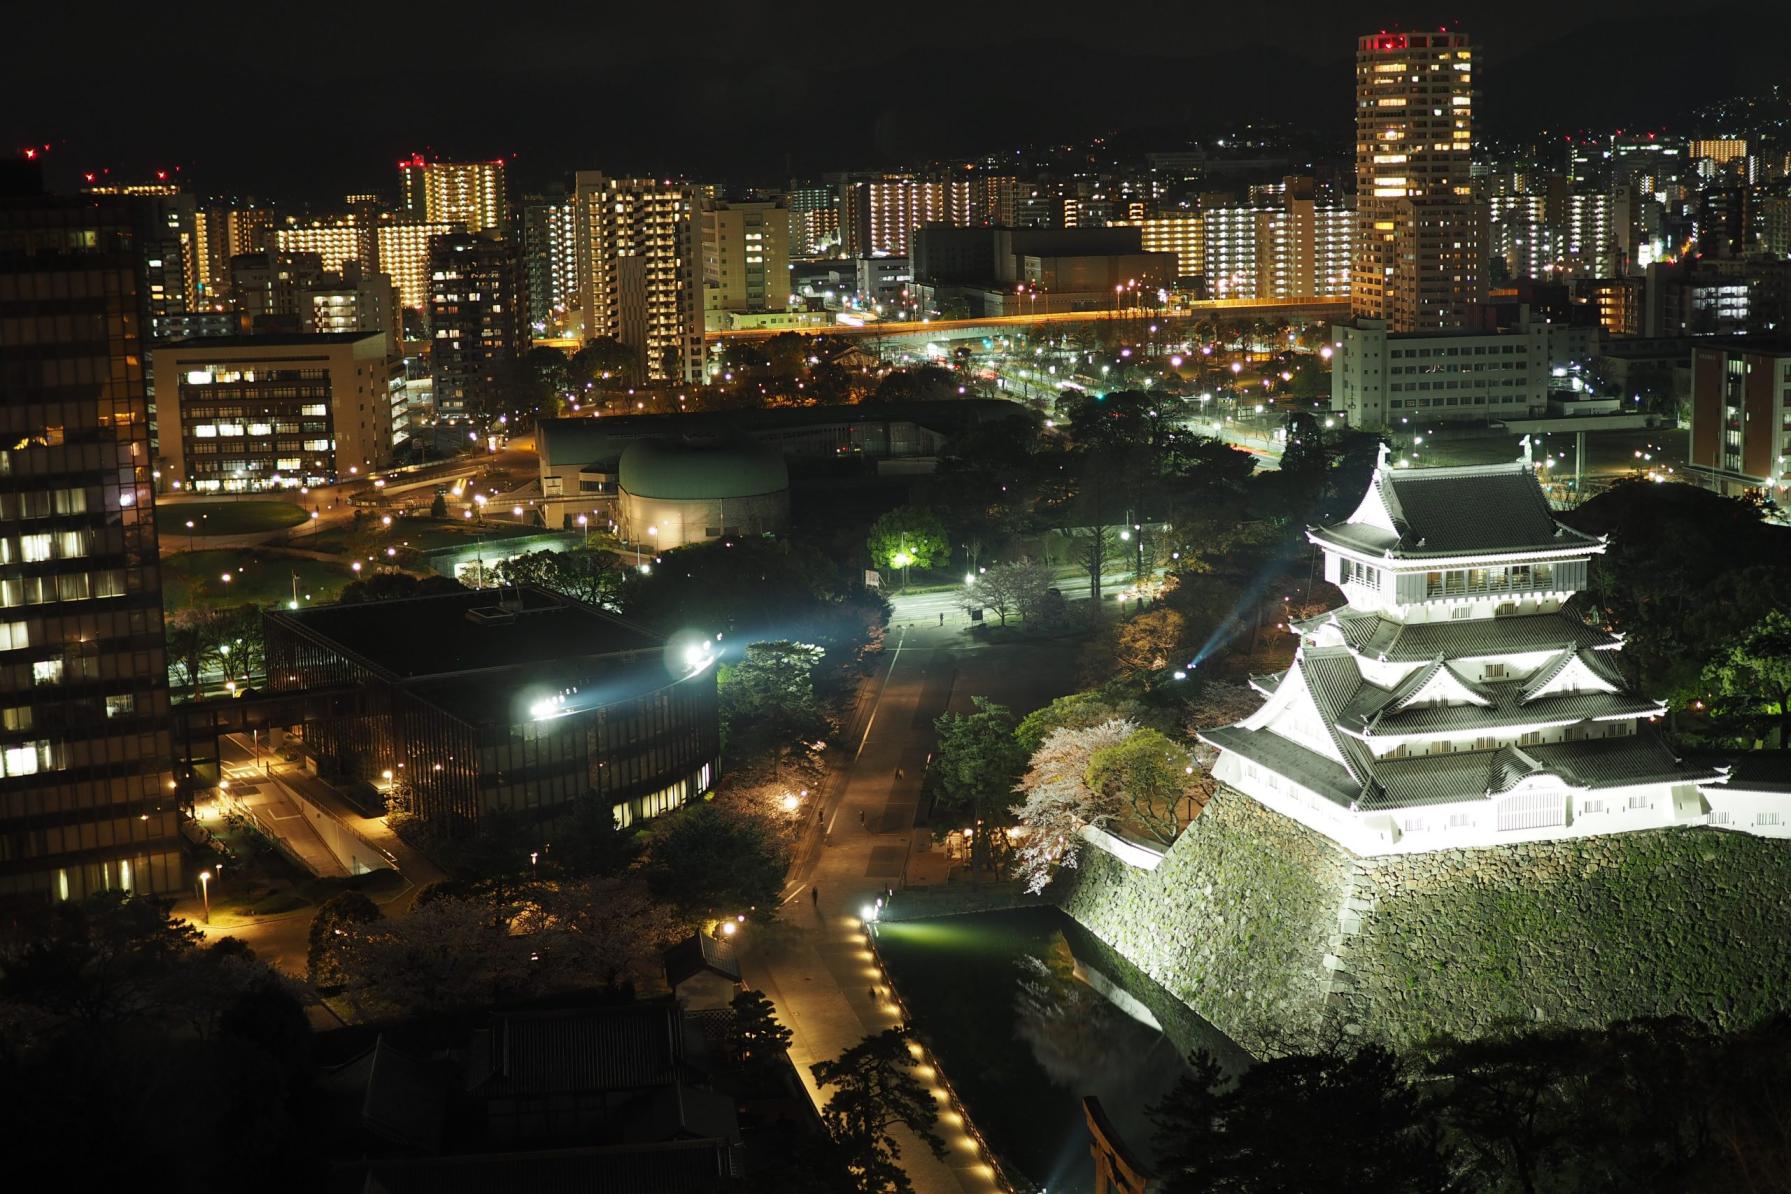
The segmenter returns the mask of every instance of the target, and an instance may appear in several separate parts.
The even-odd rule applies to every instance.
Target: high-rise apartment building
[[[405,207],[412,217],[430,223],[461,224],[470,232],[501,232],[505,225],[505,165],[503,160],[459,163],[428,161],[421,154],[399,161]]]
[[[354,262],[347,262],[340,273],[322,275],[311,284],[302,297],[310,306],[309,330],[316,333],[380,332],[386,335],[388,352],[398,353],[401,342],[396,290],[387,275],[365,273]]]
[[[973,224],[973,182],[966,176],[929,178],[891,173],[876,178],[847,180],[841,184],[841,228],[847,257],[908,255],[910,233],[924,224],[938,223],[963,226]]]
[[[452,420],[491,418],[502,410],[501,391],[505,373],[528,344],[519,290],[519,262],[513,246],[490,235],[455,233],[433,239],[430,254],[430,364],[437,417]]]
[[[196,199],[178,183],[162,179],[143,183],[87,182],[82,189],[89,194],[129,197],[139,218],[140,263],[145,307],[152,320],[201,308],[200,298]]]
[[[686,181],[612,177],[583,170],[574,177],[579,260],[579,282],[586,340],[612,337],[636,351],[642,378],[650,382],[698,382],[702,377],[703,341],[701,270],[696,231],[699,193]]]
[[[123,198],[99,196],[56,198],[16,193],[36,187],[0,176],[0,518],[0,893],[73,900],[104,890],[167,893],[183,889],[170,729],[146,391],[138,212]]]
[[[1139,228],[1145,251],[1176,253],[1179,277],[1201,277],[1211,299],[1347,297],[1355,212],[1343,207],[1318,205],[1311,177],[1288,177],[1270,191],[1261,207],[1217,206],[1198,211],[1170,212],[1118,225]]]
[[[323,260],[318,254],[275,251],[239,254],[231,259],[231,292],[237,311],[247,318],[251,331],[282,331],[295,333],[304,329],[310,315],[303,293],[324,276]]]
[[[237,208],[199,208],[195,213],[195,227],[198,246],[196,265],[201,296],[207,301],[229,297],[231,278],[231,259],[238,255],[266,251],[272,243],[273,216],[267,209]]]
[[[1427,33],[1382,33],[1358,38],[1356,86],[1356,153],[1357,225],[1351,281],[1352,304],[1356,315],[1386,321],[1392,331],[1450,330],[1465,325],[1470,308],[1485,297],[1482,263],[1483,218],[1470,190],[1470,158],[1472,145],[1473,49],[1466,34],[1439,31]]]
[[[834,186],[792,186],[786,196],[790,222],[790,256],[794,259],[813,259],[831,254],[840,247],[840,190]]]
[[[572,321],[572,309],[577,306],[577,243],[575,209],[569,196],[526,198],[521,209],[521,243],[528,304],[527,316],[534,332],[551,336],[563,334]]]
[[[373,226],[350,215],[339,219],[279,226],[273,231],[275,247],[285,253],[313,253],[319,255],[326,270],[339,272],[347,262],[352,262],[363,271],[370,273],[377,267],[377,250]]]
[[[1135,224],[1140,230],[1143,250],[1154,252],[1172,252],[1178,256],[1178,277],[1191,277],[1205,273],[1205,240],[1204,213],[1190,210],[1177,210],[1146,217]]]
[[[701,214],[701,244],[705,322],[712,330],[725,326],[728,314],[785,310],[791,291],[789,261],[789,212],[782,199],[706,203]]]
[[[396,290],[401,308],[422,313],[426,319],[429,303],[429,263],[430,243],[433,238],[462,230],[458,224],[422,221],[395,220],[379,223],[374,230],[378,269],[390,277]]]

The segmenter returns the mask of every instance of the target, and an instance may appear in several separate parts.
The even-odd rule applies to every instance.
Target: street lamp
[[[204,909],[204,921],[208,926],[210,922],[209,889],[209,883],[212,878],[212,871],[203,869],[198,876],[201,884]]]
[[[906,591],[908,584],[908,570],[914,561],[914,557],[905,548],[894,553],[891,557],[891,565],[903,571],[903,590]]]

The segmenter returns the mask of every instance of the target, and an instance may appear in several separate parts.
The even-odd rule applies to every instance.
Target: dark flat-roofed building
[[[497,809],[538,816],[558,816],[579,799],[604,800],[624,827],[701,797],[713,784],[719,752],[712,639],[693,631],[689,643],[664,641],[596,608],[526,586],[372,603],[267,613],[269,687],[286,692],[358,687],[364,712],[352,717],[321,718],[304,726],[305,747],[328,771],[392,786],[415,814],[431,822],[472,822]]]

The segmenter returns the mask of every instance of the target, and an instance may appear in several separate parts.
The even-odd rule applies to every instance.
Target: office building
[[[487,231],[501,234],[506,224],[505,163],[501,160],[482,162],[453,163],[426,160],[421,154],[399,161],[405,209],[413,219],[434,224],[457,224],[474,233]]]
[[[1752,494],[1785,502],[1791,458],[1791,343],[1779,339],[1764,341],[1735,340],[1693,346],[1690,450],[1687,463],[1692,471],[1718,491],[1737,496]]]
[[[593,607],[527,586],[402,600],[266,612],[269,688],[284,692],[348,685],[359,692],[353,710],[340,716],[318,715],[304,726],[303,740],[323,771],[393,786],[398,803],[425,822],[445,828],[468,825],[494,809],[529,818],[564,816],[579,801],[601,801],[622,829],[702,797],[714,785],[719,751],[713,636],[705,630],[670,645]]]
[[[105,890],[167,894],[184,891],[170,727],[145,378],[145,313],[140,283],[140,213],[126,198],[106,196],[44,197],[28,168],[0,164],[0,670],[0,895],[78,900]]]
[[[781,200],[711,202],[705,205],[701,214],[701,250],[705,326],[714,331],[726,326],[728,314],[786,310],[791,293],[789,258],[789,211]]]
[[[452,421],[488,419],[504,411],[502,390],[511,368],[528,342],[519,295],[518,262],[513,246],[486,234],[456,233],[434,238],[430,257],[430,367],[435,408],[439,419]]]
[[[379,271],[391,278],[401,310],[419,312],[419,317],[426,317],[429,301],[429,263],[430,243],[433,238],[462,230],[458,224],[408,220],[383,221],[375,227],[375,243]]]
[[[369,473],[390,462],[392,435],[392,386],[402,384],[402,369],[383,332],[326,334],[267,335],[186,341],[155,350],[163,474],[179,478],[189,493],[235,493],[330,484]]]
[[[1333,328],[1332,411],[1360,430],[1398,429],[1408,424],[1538,417],[1546,413],[1551,361],[1549,326],[1545,321],[1526,317],[1513,329],[1495,332],[1416,333],[1394,331],[1382,320],[1359,319]]]
[[[933,223],[968,225],[973,223],[973,182],[966,176],[930,178],[892,173],[874,178],[848,180],[840,185],[840,215],[844,250],[848,257],[907,256],[911,232],[923,225]]]
[[[696,188],[684,181],[609,177],[599,172],[580,171],[575,177],[580,292],[586,341],[612,337],[636,352],[640,377],[649,382],[694,383],[702,379],[703,331],[700,259],[697,244],[697,214],[701,200]]]
[[[1484,219],[1470,192],[1470,156],[1472,145],[1473,49],[1467,36],[1458,32],[1374,34],[1358,39],[1356,78],[1356,231],[1351,282],[1352,307],[1358,316],[1385,321],[1391,332],[1442,331],[1462,327],[1472,306],[1484,297],[1483,259]]]
[[[559,336],[570,332],[577,303],[578,248],[575,207],[568,196],[538,197],[526,198],[521,209],[521,244],[527,299],[527,316],[532,332],[542,336]]]

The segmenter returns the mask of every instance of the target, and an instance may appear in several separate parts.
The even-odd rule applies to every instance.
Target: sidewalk
[[[863,935],[858,912],[902,876],[931,737],[931,722],[950,697],[951,655],[935,648],[956,642],[956,632],[922,630],[900,636],[865,718],[850,733],[861,736],[855,759],[840,775],[824,807],[825,845],[804,851],[774,926],[744,934],[740,956],[747,984],[765,992],[792,1033],[789,1055],[818,1107],[829,1094],[814,1087],[810,1063],[835,1058],[867,1036],[903,1022]],[[943,1104],[936,1130],[948,1147],[943,1161],[901,1129],[902,1163],[918,1194],[990,1194],[1001,1189],[959,1114]],[[923,1082],[934,1081],[932,1066],[923,1064],[916,1073]],[[934,1084],[935,1098],[945,1100],[945,1092]]]

